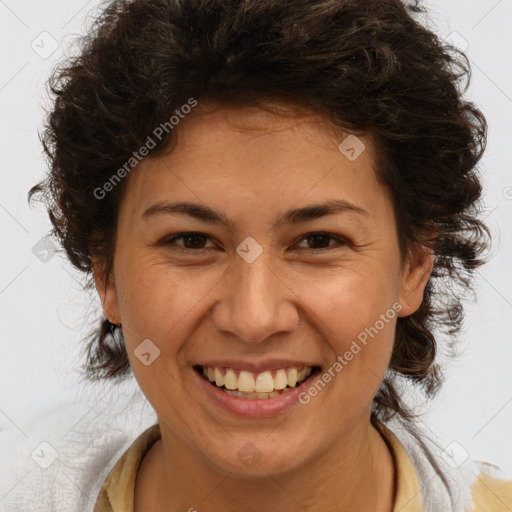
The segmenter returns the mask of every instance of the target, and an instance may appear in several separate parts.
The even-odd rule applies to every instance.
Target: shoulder
[[[512,480],[507,480],[498,467],[484,462],[477,461],[477,465],[480,471],[471,487],[471,491],[475,512],[508,512],[512,511]]]
[[[98,427],[93,433],[83,430],[76,434],[72,432],[66,435],[57,426],[53,432],[34,430],[25,436],[13,429],[0,433],[0,451],[2,455],[0,463],[0,511],[5,512],[20,510],[29,510],[33,512],[46,512],[50,510],[90,511],[89,503],[94,497],[105,472],[115,461],[131,441],[131,437],[122,432],[101,432]]]
[[[414,428],[397,420],[388,422],[388,426],[393,426],[392,434],[396,435],[392,445],[397,456],[398,490],[402,489],[402,500],[407,506],[411,498],[421,493],[422,504],[412,510],[452,510],[455,503],[472,512],[512,512],[512,482],[498,466],[471,458],[467,452],[464,460],[459,460],[457,451],[446,448],[451,445],[436,436],[431,430],[420,427]],[[406,510],[402,506],[395,510]],[[396,495],[400,498],[400,492]]]
[[[123,394],[119,392],[104,395],[103,400],[98,399],[92,404],[83,400],[76,400],[71,403],[59,402],[55,408],[45,408],[45,419],[36,418],[22,432],[13,425],[8,425],[0,431],[0,511],[5,512],[28,510],[35,512],[44,512],[61,510],[87,512],[92,511],[102,485],[112,468],[139,435],[158,419],[140,392]]]

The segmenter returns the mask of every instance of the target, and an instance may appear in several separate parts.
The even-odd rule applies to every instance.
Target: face
[[[397,317],[410,315],[419,307],[432,267],[432,257],[417,250],[402,268],[391,195],[375,176],[372,141],[362,136],[355,151],[337,149],[348,133],[337,132],[320,117],[312,115],[297,118],[278,116],[260,110],[216,108],[181,122],[175,147],[165,155],[143,160],[131,174],[119,212],[113,272],[107,285],[102,284],[95,266],[96,283],[108,318],[121,325],[135,378],[159,417],[163,441],[181,445],[204,462],[225,471],[248,474],[285,472],[302,467],[332,451],[336,444],[358,439],[368,426],[371,404],[390,361]],[[217,383],[231,389],[231,395],[207,379],[208,369]],[[245,398],[252,385],[262,394]],[[295,375],[305,382],[294,386]],[[250,463],[251,457],[259,459],[257,466]]]

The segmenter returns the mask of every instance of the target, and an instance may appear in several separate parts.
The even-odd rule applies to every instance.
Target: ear
[[[402,280],[400,286],[399,302],[402,306],[399,316],[404,317],[411,315],[418,310],[423,301],[425,288],[431,275],[434,265],[435,254],[432,250],[423,245],[418,244],[410,255],[405,264],[402,275]]]
[[[93,275],[96,288],[100,297],[105,315],[110,322],[114,324],[121,324],[121,319],[119,313],[119,308],[117,292],[114,278],[113,271],[107,276],[105,272],[105,264],[95,257],[92,257],[92,263]]]

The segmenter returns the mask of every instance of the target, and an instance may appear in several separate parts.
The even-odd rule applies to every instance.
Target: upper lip
[[[209,367],[229,368],[254,372],[260,372],[268,370],[273,370],[290,368],[319,367],[320,365],[310,362],[287,359],[278,359],[274,358],[259,362],[228,359],[218,359],[214,361],[204,361],[198,362],[194,365]]]

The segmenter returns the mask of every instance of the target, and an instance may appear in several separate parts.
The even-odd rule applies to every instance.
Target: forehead
[[[223,207],[245,200],[253,208],[261,211],[282,206],[281,201],[297,203],[303,198],[315,202],[337,199],[346,199],[352,202],[368,203],[368,196],[381,193],[375,175],[372,155],[373,147],[369,137],[352,135],[335,126],[322,116],[313,112],[273,106],[271,111],[255,107],[235,108],[203,105],[196,113],[182,120],[174,134],[176,138],[165,153],[142,161],[131,176],[127,192],[130,196],[129,207],[134,215],[159,201],[187,200]],[[349,158],[352,153],[346,153],[347,145],[360,152],[355,159]]]
[[[290,144],[289,149],[299,150],[299,143],[307,142],[309,146],[316,146],[326,150],[337,151],[338,145],[350,133],[331,122],[326,116],[305,107],[284,103],[267,103],[257,107],[244,106],[240,107],[221,105],[215,103],[207,102],[199,105],[194,112],[183,120],[176,133],[177,137],[176,143],[180,145],[199,146],[205,139],[210,143],[216,140],[230,138],[237,138],[239,142],[246,140],[254,143],[258,138],[269,139],[281,139],[285,144],[287,140],[297,137],[297,144]],[[366,149],[370,150],[372,145],[370,137],[366,135],[357,137],[365,142]],[[313,149],[308,146],[309,152]]]

